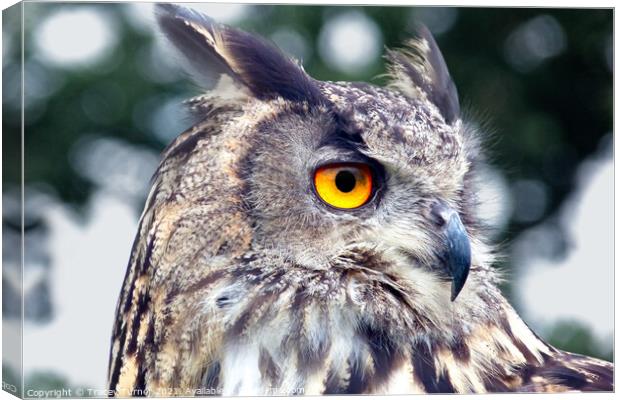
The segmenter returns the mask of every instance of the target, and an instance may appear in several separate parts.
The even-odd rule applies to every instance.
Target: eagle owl
[[[437,44],[424,26],[404,50],[388,51],[390,84],[383,88],[364,83],[315,81],[300,65],[260,37],[218,23],[188,8],[159,4],[156,11],[159,27],[182,56],[193,76],[209,91],[187,102],[198,122],[180,135],[165,149],[139,224],[117,308],[109,362],[109,388],[115,395],[243,395],[357,393],[395,393],[613,390],[613,367],[610,363],[557,350],[532,332],[500,293],[498,273],[492,268],[494,253],[477,213],[476,178],[482,159],[477,133],[460,115],[457,93]]]

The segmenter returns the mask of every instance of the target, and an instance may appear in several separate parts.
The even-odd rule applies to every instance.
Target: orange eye
[[[365,204],[371,196],[373,183],[371,170],[368,165],[359,163],[341,163],[322,166],[315,171],[314,180],[316,191],[321,199],[328,204],[334,207],[344,209],[350,209],[357,208]]]

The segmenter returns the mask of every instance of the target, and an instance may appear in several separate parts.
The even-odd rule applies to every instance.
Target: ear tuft
[[[156,4],[157,19],[160,27],[172,43],[188,61],[192,73],[205,88],[211,89],[223,74],[229,75],[236,82],[249,90],[255,98],[266,100],[280,97],[293,101],[307,101],[313,103],[322,101],[322,95],[315,81],[306,74],[298,64],[279,50],[275,45],[260,37],[216,22],[207,16],[191,9],[171,4]]]
[[[390,74],[393,79],[390,85],[411,98],[426,99],[435,105],[447,123],[452,124],[460,117],[460,107],[456,88],[447,68],[445,61],[437,44],[429,30],[421,24],[417,30],[417,37],[409,41],[406,48],[402,50],[389,50],[386,57],[390,63]]]

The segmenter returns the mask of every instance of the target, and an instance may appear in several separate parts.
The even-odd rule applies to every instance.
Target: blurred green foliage
[[[596,355],[597,357],[605,359],[609,361],[613,361],[613,351],[603,351],[598,344],[593,341],[588,327],[584,326],[577,321],[559,321],[553,328],[549,336],[553,339],[553,345],[561,349],[570,349],[571,352],[582,354]]]
[[[47,372],[43,373],[37,372],[38,373],[33,373],[27,376],[25,383],[25,387],[31,390],[60,390],[71,387],[68,381],[63,377],[56,374]]]
[[[2,369],[2,374],[3,390],[8,391],[16,395],[21,394],[22,388],[21,383],[21,379],[15,371],[8,366],[3,364]],[[6,383],[6,389],[4,386]],[[15,389],[14,391],[11,389]]]

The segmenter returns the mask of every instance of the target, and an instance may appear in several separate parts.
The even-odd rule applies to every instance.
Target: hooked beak
[[[451,296],[451,301],[455,300],[461,291],[467,279],[471,263],[471,251],[469,239],[466,231],[457,212],[442,201],[438,201],[431,206],[431,213],[435,221],[442,231],[440,236],[444,237],[444,254],[446,267],[448,274],[452,277]]]

